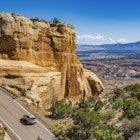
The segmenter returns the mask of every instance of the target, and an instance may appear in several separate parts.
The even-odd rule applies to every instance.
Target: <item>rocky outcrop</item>
[[[68,24],[64,23],[58,23],[48,22],[34,18],[29,18],[21,15],[2,12],[0,15],[0,65],[0,74],[1,78],[0,80],[0,84],[6,87],[15,87],[18,91],[23,90],[27,91],[29,96],[42,102],[42,105],[50,104],[52,99],[57,100],[66,98],[74,102],[84,97],[88,97],[93,95],[97,95],[101,93],[103,89],[101,82],[97,77],[91,76],[93,78],[89,78],[90,72],[85,72],[81,63],[77,58],[76,53],[76,35],[74,27]]]

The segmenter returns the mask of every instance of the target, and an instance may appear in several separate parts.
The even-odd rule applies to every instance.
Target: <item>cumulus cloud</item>
[[[118,39],[117,42],[122,43],[127,43],[128,41],[126,39],[122,38],[120,39]]]
[[[116,43],[116,41],[110,37],[108,37],[108,40],[112,43]]]
[[[77,35],[77,39],[83,39],[84,41],[87,40],[93,40],[104,41],[104,43],[113,43],[111,44],[116,43],[127,43],[128,41],[127,40],[123,38],[115,39],[111,37],[106,37],[102,35],[98,35],[94,36],[92,35],[84,34],[82,35]]]
[[[112,39],[114,38],[108,37],[108,41],[110,41],[112,43],[127,43],[128,41],[126,39],[122,38],[116,40]]]
[[[104,40],[104,36],[100,35],[95,36],[83,34],[84,35],[77,35],[78,40],[79,39],[83,39],[96,40]]]

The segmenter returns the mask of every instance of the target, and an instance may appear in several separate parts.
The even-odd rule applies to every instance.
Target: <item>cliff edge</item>
[[[32,98],[36,101],[40,101],[40,105],[46,107],[50,105],[53,101],[58,100],[65,98],[74,102],[78,101],[79,99],[89,97],[95,95],[99,95],[103,90],[103,86],[101,82],[96,75],[89,71],[84,69],[81,63],[78,59],[76,55],[76,35],[74,27],[68,24],[59,22],[57,23],[49,22],[35,18],[30,18],[17,14],[13,14],[5,12],[1,12],[0,15],[0,85],[18,94],[22,91],[26,91],[28,97]]]

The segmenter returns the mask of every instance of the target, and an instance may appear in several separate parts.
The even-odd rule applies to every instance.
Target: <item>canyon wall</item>
[[[72,102],[76,102],[80,99],[100,94],[103,90],[103,86],[101,82],[96,75],[87,70],[84,69],[81,63],[78,59],[76,55],[76,33],[74,27],[68,24],[60,22],[56,23],[52,22],[49,22],[35,18],[30,18],[17,14],[13,14],[5,12],[1,12],[0,15],[0,85],[8,89],[12,90],[16,92],[26,91],[27,96],[37,101],[39,100],[41,105],[46,107],[56,100],[60,100],[66,98]]]

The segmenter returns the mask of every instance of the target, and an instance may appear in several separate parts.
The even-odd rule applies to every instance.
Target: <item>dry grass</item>
[[[102,81],[102,82],[105,88],[104,93],[109,93],[115,89],[118,88],[122,88],[126,86],[127,85],[138,83],[140,83],[140,78],[135,79],[137,78],[126,79],[124,78],[118,79],[120,78],[116,79],[118,78],[115,79],[111,78],[105,78],[100,80]]]

